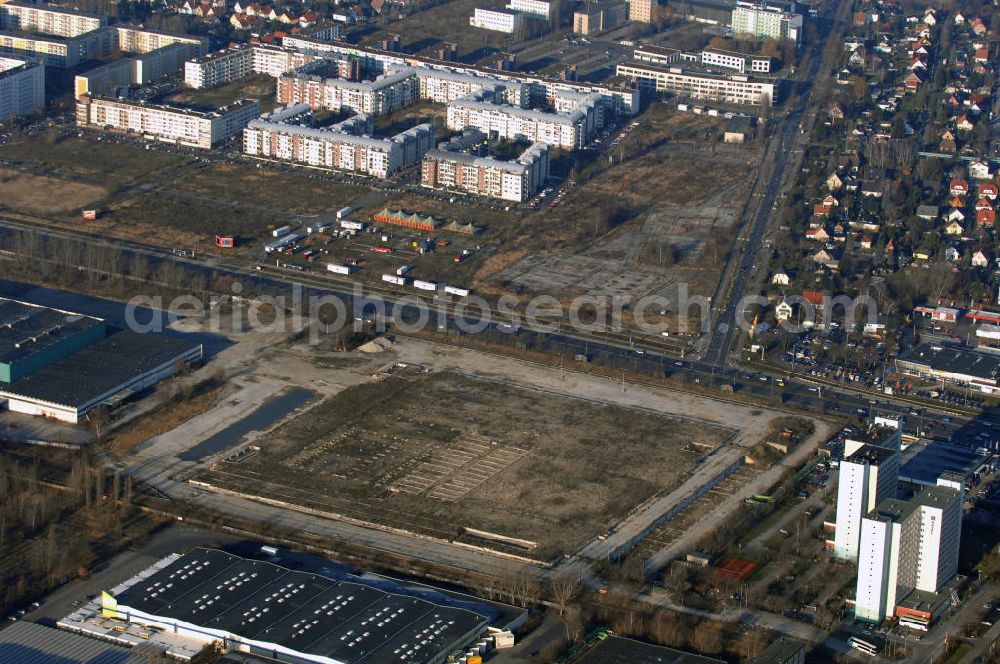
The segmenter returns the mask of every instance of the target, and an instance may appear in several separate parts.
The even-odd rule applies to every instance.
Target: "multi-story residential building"
[[[874,445],[865,444],[851,453],[846,453],[839,467],[840,476],[839,480],[834,547],[834,557],[846,560],[857,561],[862,519],[884,500],[897,497],[900,461],[898,449],[891,449]]]
[[[507,104],[523,107],[528,106],[529,96],[526,87],[518,82],[502,81],[496,78],[479,74],[466,73],[425,67],[420,67],[415,69],[419,84],[419,96],[421,100],[432,101],[438,103],[448,104],[456,100],[485,92],[491,95],[493,99],[501,100]]]
[[[114,27],[105,27],[74,37],[66,37],[23,32],[16,30],[5,30],[0,33],[0,55],[24,59],[36,60],[47,66],[57,68],[72,68],[87,60],[107,57],[114,53],[117,48],[117,33]]]
[[[639,22],[652,23],[653,13],[654,0],[629,0],[629,20]]]
[[[520,13],[500,8],[476,8],[469,20],[469,25],[472,27],[512,34],[522,31],[525,24],[525,16]]]
[[[253,61],[252,47],[248,46],[239,47],[211,53],[185,63],[184,76],[184,81],[187,86],[197,89],[208,89],[224,85],[230,82],[250,76],[253,72],[252,65]]]
[[[312,62],[317,56],[313,51],[302,51],[291,48],[260,44],[243,45],[209,54],[186,62],[184,69],[185,84],[195,89],[207,89],[217,87],[255,74],[262,73],[276,78],[296,68]]]
[[[510,0],[507,7],[510,11],[517,12],[547,20],[558,18],[561,12],[561,4],[559,0]]]
[[[741,75],[723,75],[702,69],[695,65],[685,65],[662,66],[651,64],[631,62],[618,64],[617,75],[632,79],[638,89],[654,92],[671,92],[683,97],[718,101],[724,103],[754,105],[758,105],[765,101],[773,101],[775,90],[774,83]]]
[[[629,13],[628,3],[613,3],[604,5],[599,4],[574,12],[573,19],[573,32],[582,35],[593,35],[613,29],[622,25],[628,19]]]
[[[615,115],[632,116],[638,113],[640,108],[640,96],[637,90],[615,84],[609,85],[573,81],[517,72],[509,72],[463,65],[452,62],[341,42],[325,42],[307,38],[290,36],[283,39],[283,46],[308,51],[325,52],[358,61],[361,71],[370,76],[382,73],[393,66],[410,66],[418,69],[418,76],[423,76],[426,71],[447,72],[491,79],[498,82],[524,85],[530,104],[535,105],[547,104],[559,90],[598,93],[602,98],[601,105]]]
[[[148,53],[176,43],[190,44],[197,58],[207,52],[208,42],[207,38],[192,35],[152,31],[134,27],[120,26],[116,28],[118,44],[120,50],[127,53]]]
[[[761,56],[717,49],[704,49],[700,55],[702,65],[733,69],[741,73],[771,73],[772,58],[768,56]]]
[[[320,128],[309,126],[310,110],[307,104],[301,103],[277,110],[249,123],[243,133],[244,153],[255,157],[270,158],[322,168],[348,171],[384,178],[400,169],[416,164],[433,145],[435,128],[430,124],[421,124],[389,138],[375,138],[370,136],[373,123],[370,115],[358,115],[336,125]]]
[[[380,115],[386,114],[415,102],[418,98],[419,86],[415,70],[407,67],[380,76],[373,81],[354,81],[343,78],[351,74],[351,63],[347,61],[320,59],[280,77],[277,84],[277,96],[279,103],[284,105],[306,103],[313,109],[352,110],[361,113]]]
[[[421,182],[425,187],[453,189],[497,199],[519,202],[525,201],[541,188],[549,177],[550,155],[550,146],[540,143],[533,144],[514,160],[508,161],[465,153],[463,141],[459,140],[428,151],[424,157],[421,172]],[[484,134],[474,132],[481,140]]]
[[[78,126],[99,128],[133,133],[147,138],[206,149],[240,133],[245,126],[259,114],[259,104],[252,100],[240,100],[212,112],[199,112],[188,109],[130,101],[83,95],[77,100],[76,119]]]
[[[532,141],[566,149],[574,149],[586,143],[597,126],[597,106],[600,95],[587,95],[576,103],[569,112],[553,113],[517,107],[491,101],[488,95],[480,93],[472,97],[456,100],[447,108],[447,128],[455,130],[464,130],[471,127],[488,134],[494,134],[501,138],[525,138]]]
[[[894,616],[898,603],[913,591],[935,593],[957,573],[964,491],[950,486],[940,485],[923,489],[908,501],[889,499],[879,503],[874,511],[863,517],[859,549],[855,615],[857,619],[876,623]]]
[[[45,89],[44,68],[41,64],[12,58],[0,57],[0,124],[19,116],[28,114],[44,107],[45,103],[44,95]]]
[[[0,29],[39,33],[69,38],[76,37],[107,26],[107,17],[81,12],[53,5],[38,4],[12,0],[0,5]]]
[[[124,57],[75,76],[74,89],[76,97],[86,94],[103,95],[111,93],[120,87],[141,86],[180,71],[187,59],[197,54],[200,47],[196,44],[177,42],[165,47],[131,57]]]
[[[791,9],[765,3],[749,2],[738,0],[732,11],[731,28],[736,35],[748,35],[760,38],[789,39],[797,43],[801,41],[803,22],[803,18],[801,14],[794,13],[794,3]]]

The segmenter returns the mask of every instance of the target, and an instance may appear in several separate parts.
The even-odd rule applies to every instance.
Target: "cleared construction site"
[[[572,552],[592,540],[603,541],[628,514],[682,487],[693,470],[735,434],[733,429],[632,408],[612,406],[450,371],[429,373],[416,369],[399,369],[330,397],[272,431],[255,454],[218,462],[197,477],[198,484],[287,504],[292,507],[544,561]]]

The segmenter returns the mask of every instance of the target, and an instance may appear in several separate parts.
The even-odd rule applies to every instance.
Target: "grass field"
[[[64,180],[46,176],[35,176],[7,169],[0,169],[0,198],[7,207],[39,214],[54,214],[80,210],[103,200],[108,194],[107,190],[99,186]],[[45,196],[38,196],[39,191],[47,192]]]
[[[179,166],[187,162],[185,158],[154,150],[145,150],[117,144],[96,141],[91,137],[83,138],[72,136],[61,138],[54,132],[49,132],[33,137],[29,137],[0,146],[0,159],[22,162],[43,168],[56,170],[68,176],[76,176],[100,185],[112,187],[126,183],[146,179],[163,170]]]
[[[396,374],[389,378],[354,387],[322,403],[269,435],[258,456],[239,464],[219,464],[200,478],[215,484],[443,538],[485,543],[464,531],[469,528],[535,543],[493,545],[544,560],[568,551],[600,534],[649,497],[677,486],[702,453],[688,447],[694,441],[715,447],[727,432],[708,426],[451,374]]]

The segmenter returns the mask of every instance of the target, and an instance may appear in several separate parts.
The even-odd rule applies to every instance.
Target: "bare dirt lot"
[[[259,454],[239,464],[221,462],[200,478],[215,485],[424,534],[499,548],[544,560],[573,549],[606,530],[644,500],[676,487],[701,456],[724,441],[730,432],[720,427],[623,408],[601,405],[554,394],[453,373],[399,372],[388,378],[347,389],[269,434]],[[466,532],[467,528],[527,541],[517,545]]]
[[[7,207],[42,214],[54,214],[80,210],[104,199],[108,193],[106,189],[98,186],[69,181],[51,177],[30,175],[7,169],[0,169],[0,198]],[[38,196],[39,191],[47,192],[45,196]]]

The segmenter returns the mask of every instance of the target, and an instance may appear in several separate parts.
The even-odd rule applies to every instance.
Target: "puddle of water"
[[[197,461],[236,445],[244,436],[251,432],[266,429],[315,396],[315,392],[302,388],[294,388],[279,396],[268,400],[245,417],[233,423],[182,454],[179,458],[185,461]]]

